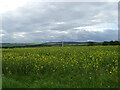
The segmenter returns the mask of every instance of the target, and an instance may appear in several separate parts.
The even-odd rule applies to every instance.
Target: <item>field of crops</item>
[[[2,49],[2,60],[3,84],[3,88],[54,88],[117,88],[118,86],[118,46],[81,46],[79,47],[46,47],[26,48],[22,48],[6,49]]]

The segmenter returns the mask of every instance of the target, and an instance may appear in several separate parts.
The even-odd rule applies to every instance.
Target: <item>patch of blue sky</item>
[[[113,25],[109,26],[97,26],[96,28],[100,29],[104,28],[108,28],[109,30],[109,28],[114,29],[118,29],[118,26],[116,25]]]

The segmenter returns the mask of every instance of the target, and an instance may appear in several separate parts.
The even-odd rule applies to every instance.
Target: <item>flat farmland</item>
[[[42,47],[22,48],[2,49],[2,66],[3,88],[118,88],[118,46],[81,46],[77,47],[73,46],[69,47],[65,47]]]

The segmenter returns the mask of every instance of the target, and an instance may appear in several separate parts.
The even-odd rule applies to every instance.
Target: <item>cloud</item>
[[[111,40],[117,40],[117,29],[116,27],[118,23],[117,21],[118,17],[117,8],[117,3],[111,2],[113,3],[105,2],[48,2],[45,3],[41,2],[32,2],[27,5],[17,9],[17,10],[4,13],[3,16],[3,27],[4,35],[2,35],[3,41],[4,42],[38,42],[57,41],[63,41],[61,40],[70,41],[81,41],[94,40],[98,41]]]
[[[65,24],[65,22],[58,22],[55,24]]]
[[[81,30],[91,31],[92,33],[92,31],[103,32],[107,30],[117,30],[118,29],[117,26],[111,26],[113,25],[109,26],[107,26],[101,25],[103,26],[98,25],[100,26],[88,26],[80,27],[72,28],[78,31]]]

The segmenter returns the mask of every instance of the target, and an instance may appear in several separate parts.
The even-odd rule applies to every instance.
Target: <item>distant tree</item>
[[[114,41],[110,41],[109,43],[110,45],[114,45]]]
[[[101,44],[104,45],[120,45],[120,42],[118,41],[108,41],[110,42],[105,41]]]
[[[114,41],[114,45],[120,45],[120,41]]]
[[[88,42],[88,46],[92,46],[96,43],[93,41],[88,41],[87,44]]]
[[[105,41],[101,44],[104,45],[109,45],[109,42]]]

